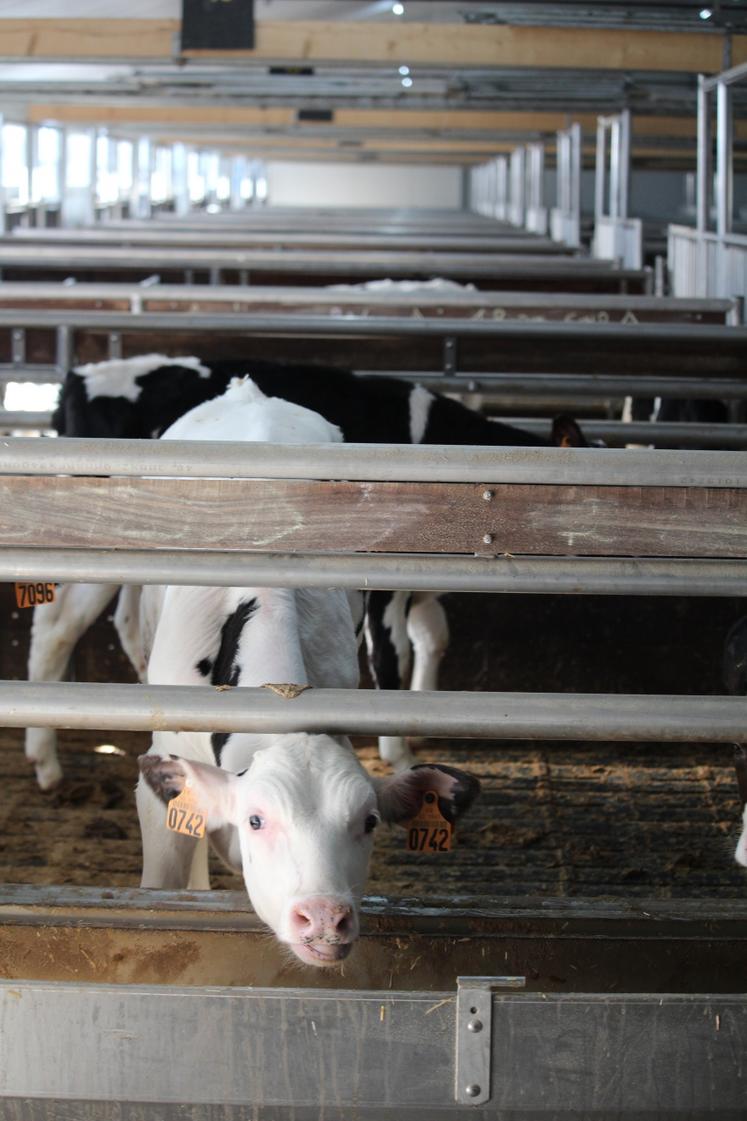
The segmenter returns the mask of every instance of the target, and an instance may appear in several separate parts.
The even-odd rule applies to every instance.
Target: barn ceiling
[[[0,0],[0,109],[9,119],[100,125],[120,133],[143,132],[166,138],[182,137],[284,158],[403,159],[472,163],[524,141],[547,136],[572,120],[581,120],[588,144],[593,137],[594,115],[631,108],[634,124],[634,150],[638,159],[691,166],[694,156],[696,82],[699,71],[713,73],[747,59],[747,0],[661,0],[647,4],[607,0],[508,3],[461,0],[404,0],[404,15],[394,15],[391,0],[256,0],[256,48],[250,52],[179,52],[179,0],[129,0],[126,20],[116,0],[24,0],[21,19],[18,0]],[[735,115],[747,118],[747,87]]]

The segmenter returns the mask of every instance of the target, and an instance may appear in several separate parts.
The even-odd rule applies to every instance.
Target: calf
[[[59,435],[137,439],[157,437],[189,409],[223,392],[232,377],[250,372],[255,383],[264,392],[312,409],[340,428],[346,441],[366,443],[420,443],[515,446],[547,444],[544,440],[515,427],[493,422],[459,403],[404,380],[379,376],[357,376],[347,371],[313,366],[285,366],[253,360],[209,362],[193,357],[174,358],[153,354],[77,367],[67,374],[53,421]],[[449,638],[447,617],[436,595],[378,592],[369,595],[365,631],[372,677],[379,688],[397,688],[408,683],[412,664],[412,688],[436,688],[439,665]],[[116,593],[113,585],[79,585],[60,589],[57,603],[35,609],[29,658],[29,680],[60,680],[78,639]],[[26,752],[43,790],[55,785],[61,777],[53,729],[27,729]],[[114,619],[125,649],[141,677],[145,667],[135,624],[137,588],[121,593]],[[552,444],[584,446],[585,439],[573,419],[558,416],[553,425]],[[413,760],[403,737],[382,737],[381,755],[396,768],[407,766]]]
[[[206,821],[210,841],[228,865],[242,872],[254,910],[303,963],[326,967],[346,957],[358,935],[357,907],[364,887],[374,831],[379,821],[404,822],[416,813],[426,790],[436,790],[445,816],[454,819],[478,794],[478,780],[451,768],[421,765],[382,782],[372,779],[358,761],[347,738],[316,734],[198,733],[155,732],[151,750],[140,759],[141,776],[136,795],[143,842],[143,886],[157,888],[208,888],[206,842],[165,830],[164,803],[187,788]],[[360,595],[325,589],[146,587],[141,594],[142,631],[148,648],[147,681],[154,684],[187,685],[208,682],[217,687],[258,687],[270,682],[329,688],[355,688],[358,682],[355,614],[360,612]],[[166,438],[256,440],[278,443],[307,443],[340,440],[340,431],[309,410],[265,396],[248,380],[232,383],[225,395],[191,411],[166,432]]]

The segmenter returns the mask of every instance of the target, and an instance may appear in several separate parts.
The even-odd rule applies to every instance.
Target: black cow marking
[[[232,733],[220,732],[215,732],[211,734],[211,744],[213,752],[217,765],[220,765],[222,753],[229,738]]]
[[[226,618],[221,629],[219,648],[211,669],[210,679],[213,686],[237,686],[242,668],[237,660],[239,643],[246,624],[259,608],[256,598],[240,602],[235,611]],[[231,733],[217,732],[211,734],[211,743],[216,762],[220,765],[222,753]]]

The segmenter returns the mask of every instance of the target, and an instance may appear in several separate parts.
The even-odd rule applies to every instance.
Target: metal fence
[[[747,463],[740,453],[333,445],[318,446],[15,439],[0,442],[0,576],[240,585],[244,582],[329,586],[634,594],[745,594],[747,587]],[[747,1039],[747,1000],[720,993],[521,992],[523,977],[461,976],[450,991],[181,986],[0,980],[0,1032],[7,1044],[0,1070],[0,1101],[8,1116],[40,1121],[73,1116],[115,1121],[125,1112],[147,1121],[213,1114],[236,1121],[285,1117],[409,1121],[421,1117],[548,1118],[593,1112],[631,1121],[665,1103],[671,1115],[736,1116],[745,1098],[745,1074],[735,1061]],[[33,683],[0,682],[0,725],[113,728],[357,732],[507,738],[727,741],[747,735],[747,698],[311,690],[289,703],[265,689]],[[162,511],[177,508],[184,549],[176,549]],[[252,527],[238,533],[236,509],[252,511]],[[182,910],[177,923],[188,930],[192,915]],[[604,945],[621,930],[607,924]]]
[[[732,86],[747,79],[747,63],[710,77],[699,75],[697,120],[698,134],[698,157],[696,181],[696,225],[694,229],[679,225],[671,225],[668,230],[668,265],[672,293],[678,296],[712,296],[747,297],[747,237],[734,232],[733,154],[734,150],[734,126],[732,104]],[[716,94],[716,161],[714,170],[710,96]],[[715,211],[715,230],[711,230],[712,211]]]
[[[747,464],[740,453],[351,445],[293,446],[159,442],[14,439],[0,447],[0,572],[8,578],[84,579],[233,585],[262,579],[277,564],[270,582],[392,588],[568,592],[744,594],[747,550]],[[558,696],[341,693],[319,690],[285,707],[260,692],[242,691],[241,705],[210,690],[11,683],[0,688],[0,724],[148,728],[158,709],[160,727],[295,729],[314,726],[354,732],[511,737],[715,740],[747,736],[747,700],[730,698]],[[178,508],[182,549],[174,549],[167,512]],[[239,528],[234,512],[243,505],[253,513]]]

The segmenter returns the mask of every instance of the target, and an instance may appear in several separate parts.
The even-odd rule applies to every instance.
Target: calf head
[[[453,822],[471,803],[480,791],[477,778],[451,767],[423,764],[382,780],[372,779],[347,745],[322,734],[282,736],[271,747],[254,753],[249,769],[236,775],[220,768],[172,756],[143,755],[139,761],[145,781],[165,803],[188,786],[206,820],[208,832],[231,826],[237,830],[242,870],[249,897],[257,914],[303,963],[330,966],[346,957],[359,934],[358,905],[364,888],[375,828],[382,822],[404,824],[418,812],[425,790],[435,790],[442,814]]]
[[[590,446],[581,428],[575,419],[567,414],[560,414],[553,419],[551,440],[554,445],[562,448],[581,447]]]

